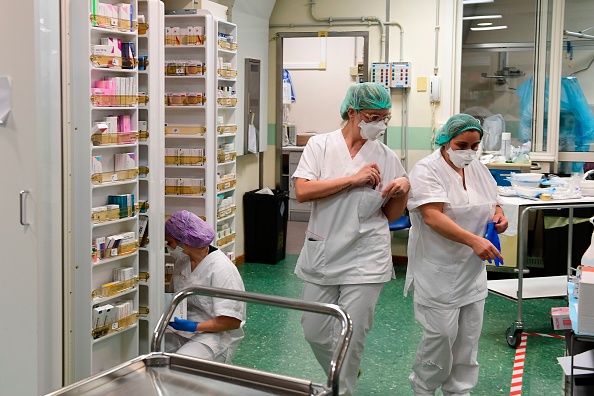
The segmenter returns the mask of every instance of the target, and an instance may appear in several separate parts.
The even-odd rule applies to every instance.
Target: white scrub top
[[[409,287],[414,286],[414,301],[422,305],[437,308],[457,308],[487,298],[487,281],[485,264],[469,246],[454,242],[440,235],[425,224],[419,207],[427,203],[444,202],[443,213],[464,229],[476,235],[484,236],[488,222],[492,221],[497,203],[497,187],[494,179],[487,168],[477,160],[472,161],[468,167],[464,169],[465,174],[466,190],[459,174],[448,165],[439,149],[415,164],[410,174],[411,189],[409,195],[408,207],[412,226],[409,232],[407,273],[404,294],[407,294]]]
[[[192,272],[189,257],[177,260],[174,267],[173,280],[174,291],[178,292],[184,288],[194,286],[208,286],[220,288],[244,291],[244,286],[241,276],[236,267],[221,250],[214,250],[204,258]],[[188,320],[196,322],[202,322],[210,320],[218,316],[229,316],[245,322],[246,314],[245,303],[234,300],[215,298],[208,296],[195,295],[187,298]],[[231,350],[231,357],[235,352],[244,334],[242,328],[233,330],[215,333],[198,332],[191,335],[191,339],[207,345],[211,348],[216,356],[227,349]],[[183,336],[191,333],[182,332]]]
[[[407,175],[395,153],[384,144],[378,141],[366,141],[353,160],[340,129],[330,133],[317,135],[310,138],[292,178],[302,178],[310,180],[330,180],[353,175],[368,163],[376,163],[380,170],[382,181],[374,190],[370,185],[362,187],[351,187],[329,197],[312,201],[312,208],[304,245],[298,260],[295,272],[302,280],[320,285],[326,285],[388,282],[394,275],[391,252],[390,235],[387,219],[381,209],[389,197],[381,198],[381,190],[395,178]]]

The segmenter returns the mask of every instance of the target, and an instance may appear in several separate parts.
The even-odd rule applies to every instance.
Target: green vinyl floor
[[[397,278],[386,284],[376,307],[374,326],[368,336],[361,368],[362,374],[357,383],[356,395],[413,395],[407,380],[422,331],[421,327],[414,321],[412,296],[402,297],[406,267],[398,266],[396,270]],[[233,362],[238,365],[309,380],[319,383],[326,383],[326,378],[303,337],[299,311],[250,303],[247,309],[247,321],[244,327],[245,334]],[[481,365],[479,383],[471,395],[476,396],[509,395],[515,350],[509,347],[505,339],[505,331],[517,317],[517,303],[492,294],[486,300],[484,324],[480,340],[478,361]],[[555,358],[564,355],[564,339],[530,335],[527,340],[522,395],[562,395],[563,373]],[[238,266],[247,291],[290,297],[300,298],[302,281],[293,274],[297,255],[287,255],[286,259],[275,265],[247,263]],[[550,326],[550,307],[567,306],[563,299],[524,300],[522,318],[525,330],[542,334],[554,334]]]

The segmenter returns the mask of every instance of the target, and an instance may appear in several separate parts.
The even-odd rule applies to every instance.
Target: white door
[[[3,324],[0,328],[2,351],[0,361],[0,394],[39,395],[60,387],[62,380],[62,336],[61,259],[62,255],[61,150],[60,41],[59,0],[24,0],[15,3],[11,10],[4,6],[0,16],[0,76],[9,76],[11,85],[12,110],[5,124],[0,125],[0,167],[2,175],[0,190],[0,204],[2,215],[0,222],[0,249],[3,274],[0,279],[0,312]]]

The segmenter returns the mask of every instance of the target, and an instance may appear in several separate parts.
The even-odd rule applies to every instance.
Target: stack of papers
[[[578,330],[580,334],[594,334],[594,268],[588,267],[584,267],[579,285],[578,304],[577,308]]]
[[[590,350],[579,354],[574,355],[574,366],[577,366],[586,368],[590,368],[592,370],[574,369],[574,375],[581,375],[592,374],[594,369],[594,350]],[[557,359],[559,363],[562,367],[565,375],[571,375],[571,356],[566,356],[562,357],[558,357]]]

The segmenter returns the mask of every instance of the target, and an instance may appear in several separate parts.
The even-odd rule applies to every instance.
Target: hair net
[[[353,85],[348,89],[340,109],[340,115],[343,120],[348,120],[348,109],[353,108],[354,110],[371,109],[390,109],[392,106],[392,102],[391,97],[384,87],[376,83],[366,82]]]
[[[435,142],[436,145],[441,146],[450,141],[454,137],[465,131],[471,130],[475,130],[479,131],[482,140],[483,134],[483,130],[478,120],[470,115],[462,113],[450,117],[444,126],[440,128],[437,134]]]
[[[199,217],[193,213],[185,210],[181,210],[173,214],[165,223],[165,234],[172,237],[181,243],[191,247],[200,248],[207,246],[212,242],[215,234],[213,228]]]

